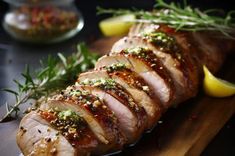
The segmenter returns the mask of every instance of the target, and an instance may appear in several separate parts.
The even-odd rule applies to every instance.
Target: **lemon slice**
[[[226,97],[231,96],[235,94],[235,84],[233,84],[229,82],[218,78],[213,75],[210,72],[207,68],[206,66],[203,66],[204,73],[205,77],[204,78],[203,85],[205,93],[211,96],[216,97]]]
[[[133,24],[133,22],[127,22],[129,21],[133,21],[135,20],[135,16],[131,14],[129,14],[125,15],[117,16],[105,19],[100,22],[99,25],[101,32],[106,36],[119,36],[124,35],[128,33],[129,29]]]

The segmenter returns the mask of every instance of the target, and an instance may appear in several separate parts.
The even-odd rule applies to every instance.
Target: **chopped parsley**
[[[109,72],[111,72],[124,69],[126,68],[126,65],[122,63],[116,63],[114,64],[113,64],[109,66],[105,66],[104,68]]]
[[[144,33],[143,36],[150,42],[155,44],[161,48],[163,50],[170,51],[175,49],[176,48],[177,48],[175,39],[174,38],[170,36],[165,33],[161,32],[152,32],[148,33]]]
[[[82,82],[81,83],[81,84],[88,85],[96,86],[104,89],[115,89],[117,84],[115,81],[116,80],[111,79],[107,78],[109,79],[105,79],[101,78],[102,79],[93,79],[91,80],[87,79]]]
[[[58,118],[61,120],[68,120],[68,119],[74,122],[80,122],[81,121],[81,117],[76,113],[73,111],[69,109],[69,110],[62,111],[58,113]]]

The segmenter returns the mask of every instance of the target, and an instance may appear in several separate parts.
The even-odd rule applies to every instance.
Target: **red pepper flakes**
[[[21,36],[27,40],[38,41],[42,41],[54,39],[61,36],[66,35],[66,33],[72,30],[76,29],[80,19],[79,18],[77,14],[77,12],[69,10],[63,9],[53,6],[42,6],[44,7],[34,6],[30,7],[26,6],[22,6],[11,13],[13,14],[17,17],[18,16],[22,16],[26,17],[24,21],[19,21],[16,25],[12,25],[7,23],[10,30],[14,32],[17,36]],[[27,25],[27,28],[22,29],[19,25]]]
[[[29,21],[28,21],[34,29],[40,29],[44,28],[46,30],[44,31],[49,31],[49,29],[58,29],[58,28],[62,30],[74,28],[74,26],[76,26],[78,21],[76,13],[73,12],[68,10],[65,10],[50,6],[42,7],[29,7],[23,6],[25,7],[21,7],[18,11],[18,13],[22,13],[28,15],[29,17]]]

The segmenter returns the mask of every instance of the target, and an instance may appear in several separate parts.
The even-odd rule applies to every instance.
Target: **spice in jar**
[[[30,6],[22,6],[13,11],[8,13],[5,17],[5,25],[4,25],[8,32],[10,32],[15,38],[19,38],[28,41],[37,42],[37,41],[41,42],[50,41],[58,38],[63,36],[77,28],[79,22],[79,18],[75,11],[68,10],[53,6],[43,6],[45,7],[34,6],[28,7]]]

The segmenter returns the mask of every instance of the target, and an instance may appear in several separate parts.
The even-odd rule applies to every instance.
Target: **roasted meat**
[[[133,143],[138,139],[140,135],[145,129],[147,125],[146,123],[147,121],[147,117],[146,112],[143,107],[137,104],[131,96],[122,86],[117,83],[112,79],[87,79],[79,83],[80,87],[94,95],[98,96],[106,102],[108,107],[113,111],[120,123],[120,128],[128,139],[128,143]]]
[[[36,112],[31,112],[24,117],[21,122],[20,127],[17,134],[17,142],[22,152],[25,156],[30,155],[34,156],[41,155],[54,155],[55,153],[60,156],[65,155],[72,156],[77,154],[75,148],[69,142],[66,138],[51,126],[49,122],[48,122],[44,119]],[[87,146],[89,146],[88,143]]]
[[[198,73],[197,62],[193,59],[195,54],[196,50],[187,39],[187,34],[179,32],[175,32],[171,29],[163,25],[145,24],[138,24],[133,27],[129,33],[129,37],[122,39],[114,44],[112,51],[117,51],[122,49],[119,48],[130,47],[135,47],[138,45],[142,47],[146,47],[152,50],[158,58],[159,58],[170,73],[176,87],[176,98],[174,104],[176,104],[186,99],[195,95],[198,86],[197,81],[198,83]]]
[[[85,120],[90,128],[99,140],[101,142],[106,145],[104,149],[100,149],[100,151],[107,151],[110,149],[120,149],[126,141],[125,138],[122,133],[119,129],[118,126],[118,122],[115,116],[113,116],[113,112],[97,97],[87,92],[80,89],[76,86],[70,86],[60,94],[53,97],[45,104],[44,103],[41,107],[42,110],[47,110],[52,108],[56,108],[58,110],[63,110],[67,109],[71,110],[75,112]]]
[[[165,68],[156,56],[151,50],[144,48],[140,47],[136,47],[138,48],[125,49],[119,52],[120,53],[115,53],[104,56],[100,58],[96,65],[96,69],[105,66],[111,65],[114,63],[121,63],[126,64],[128,68],[139,74],[146,82],[148,85],[152,86],[154,92],[156,96],[158,96],[161,102],[165,108],[168,108],[169,106],[175,98],[174,91],[175,93],[175,87],[173,84],[172,78],[170,77],[169,72],[165,70]]]
[[[165,25],[145,24],[140,23],[133,26],[127,36],[121,39],[114,44],[110,53],[100,58],[96,64],[94,70],[80,74],[76,83],[64,90],[59,94],[52,97],[37,110],[29,113],[22,119],[17,136],[17,142],[24,155],[77,155],[81,156],[90,155],[101,155],[120,150],[127,145],[135,143],[140,137],[142,133],[152,128],[156,124],[160,117],[168,108],[180,103],[196,95],[202,76],[202,65],[205,65],[213,72],[217,71],[222,64],[226,53],[234,46],[230,41],[218,39],[205,32],[189,32],[177,31]]]
[[[104,78],[102,79],[112,78],[126,90],[138,104],[144,108],[148,116],[148,121],[147,119],[148,124],[148,128],[151,129],[159,118],[161,114],[161,105],[159,99],[155,96],[154,95],[152,90],[147,84],[138,74],[133,71],[129,69],[123,64],[117,63],[119,64],[113,64],[109,66],[106,66],[102,68],[96,70],[83,73],[79,75],[78,80],[79,81],[83,81],[87,79],[97,79]]]
[[[60,156],[67,155],[88,155],[91,153],[97,153],[95,154],[103,153],[107,145],[104,147],[103,143],[99,140],[91,130],[83,118],[79,116],[78,118],[76,115],[76,122],[74,122],[75,115],[73,115],[73,119],[69,118],[70,113],[74,113],[70,110],[62,111],[51,109],[46,111],[40,110],[35,111],[27,114],[20,124],[20,128],[17,135],[17,142],[22,151],[24,155],[30,155],[34,156],[41,155],[62,155]],[[59,117],[62,114],[64,114],[63,118],[66,117],[66,120]]]

